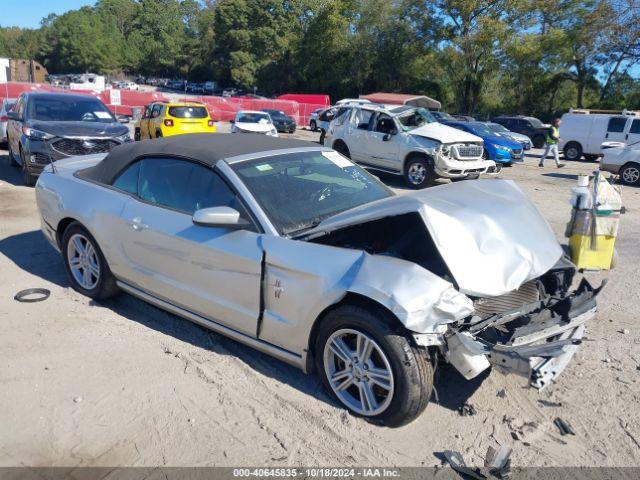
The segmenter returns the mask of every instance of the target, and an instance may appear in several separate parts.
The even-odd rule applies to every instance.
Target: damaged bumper
[[[595,290],[584,278],[575,292],[561,298],[549,298],[524,306],[516,311],[508,312],[482,320],[458,326],[457,331],[445,337],[445,343],[442,347],[446,359],[468,379],[473,378],[490,366],[504,373],[514,373],[527,378],[531,386],[541,389],[549,385],[561,374],[575,354],[584,334],[586,322],[594,317],[597,309],[596,298],[604,284]]]
[[[478,175],[488,173],[495,173],[496,165],[494,161],[481,159],[473,160],[460,160],[438,154],[436,161],[435,169],[438,176],[445,178],[463,178],[472,175]]]

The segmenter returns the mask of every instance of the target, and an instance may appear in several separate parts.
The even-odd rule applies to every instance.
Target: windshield
[[[182,106],[178,107],[169,107],[168,114],[176,118],[193,118],[202,119],[208,117],[208,112],[205,107],[195,106]]]
[[[396,117],[400,123],[404,131],[409,131],[429,123],[436,122],[436,121],[429,111],[423,108],[419,108],[415,109],[411,109],[398,114]]]
[[[280,234],[289,235],[314,227],[324,219],[338,213],[367,203],[394,195],[389,189],[367,172],[336,152],[326,152],[314,151],[277,155],[234,164],[232,168],[252,193]]]
[[[453,117],[449,114],[445,112],[432,112],[431,115],[441,120],[454,120],[454,117]]]
[[[509,133],[510,131],[505,127],[499,124],[495,123],[488,123],[489,128],[494,131],[497,132],[505,133],[505,132]]]
[[[495,136],[495,132],[486,125],[482,123],[476,122],[468,122],[467,124],[470,130],[475,134],[479,136]]]
[[[65,98],[55,97],[57,98],[35,98],[29,103],[28,118],[43,121],[79,121],[108,123],[117,122],[106,106],[99,100],[92,98],[79,98],[75,97]]]
[[[242,123],[270,123],[270,116],[266,113],[248,112],[246,113],[241,113],[238,115],[237,122]]]
[[[285,113],[283,111],[271,110],[265,110],[266,113],[270,114],[271,117],[274,118],[286,117]]]

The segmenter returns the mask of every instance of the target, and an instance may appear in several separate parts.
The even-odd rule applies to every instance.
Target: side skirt
[[[281,360],[306,372],[305,365],[306,360],[302,356],[255,338],[251,337],[214,321],[201,316],[195,313],[156,297],[140,289],[118,280],[117,284],[120,288],[128,293],[157,307],[170,312],[204,327],[233,339]]]

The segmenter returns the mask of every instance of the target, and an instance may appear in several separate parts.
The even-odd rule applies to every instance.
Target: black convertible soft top
[[[103,184],[112,184],[116,176],[126,167],[140,157],[169,156],[187,158],[212,166],[222,159],[226,159],[237,156],[269,151],[296,148],[320,148],[320,146],[311,142],[299,140],[276,138],[259,134],[187,134],[128,143],[116,147],[100,162],[94,166],[77,172],[78,176]]]

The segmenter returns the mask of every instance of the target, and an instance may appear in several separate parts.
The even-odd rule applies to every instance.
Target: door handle
[[[609,133],[606,133],[605,138],[609,138]]]
[[[134,217],[129,223],[128,221],[128,225],[132,227],[134,230],[138,231],[149,228],[148,227],[148,225],[144,224],[141,217]]]

